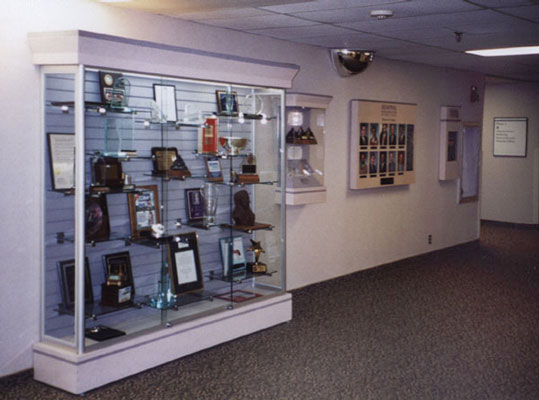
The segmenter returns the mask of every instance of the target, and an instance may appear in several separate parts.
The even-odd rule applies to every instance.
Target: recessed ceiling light
[[[393,16],[393,11],[389,10],[374,10],[370,12],[370,16],[379,20],[383,20],[389,18]]]
[[[486,57],[505,56],[526,55],[539,54],[539,46],[525,46],[521,47],[516,47],[500,48],[490,49],[474,50],[464,51],[467,53]]]

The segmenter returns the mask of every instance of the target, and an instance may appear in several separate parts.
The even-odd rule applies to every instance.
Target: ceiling
[[[325,48],[341,48],[373,50],[377,57],[481,72],[491,76],[539,82],[539,55],[508,57],[482,57],[464,54],[464,50],[501,47],[539,45],[539,0],[311,0],[131,0],[114,5],[166,15],[203,24]],[[392,18],[380,20],[370,17],[370,11],[379,9],[392,10],[394,14]],[[457,42],[455,32],[462,32],[461,40]]]

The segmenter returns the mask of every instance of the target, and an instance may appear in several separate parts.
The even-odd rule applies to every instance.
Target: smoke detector
[[[393,16],[393,11],[389,10],[374,10],[370,12],[370,16],[379,20],[383,20],[389,18]]]

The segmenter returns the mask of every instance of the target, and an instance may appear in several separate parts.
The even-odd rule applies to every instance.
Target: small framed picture
[[[101,101],[104,105],[115,107],[122,107],[127,105],[126,96],[126,85],[127,81],[121,73],[116,73],[105,71],[99,71],[99,77]]]
[[[175,89],[176,89],[174,85],[167,85],[153,84],[154,98],[155,101],[159,107],[167,122],[177,122],[176,96]]]
[[[201,188],[193,188],[191,189],[185,189],[186,210],[187,218],[189,222],[200,222],[204,219],[205,215],[205,208],[203,196]]]
[[[128,201],[131,232],[131,239],[137,239],[152,236],[152,225],[160,223],[160,211],[158,195],[158,189],[156,185],[148,185],[146,186],[137,186],[136,192],[128,194]]]
[[[224,179],[221,167],[220,159],[217,157],[205,157],[205,163],[207,175],[207,180],[211,182],[223,182]]]
[[[204,285],[197,238],[197,234],[193,232],[178,235],[170,239],[168,245],[168,254],[172,291],[177,295],[198,290],[203,289]]]
[[[87,196],[85,204],[86,211],[85,214],[86,219],[85,222],[85,232],[86,242],[95,242],[108,240],[110,236],[110,228],[107,204],[106,195],[99,195],[97,196]]]
[[[49,158],[50,164],[52,188],[55,191],[66,191],[74,188],[74,176],[75,154],[75,134],[52,133],[48,133]]]
[[[238,97],[237,92],[233,91],[230,92],[222,90],[217,90],[216,93],[218,114],[231,115],[238,115],[239,111],[238,101]]]
[[[246,259],[243,239],[240,235],[232,238],[228,237],[224,237],[219,239],[222,263],[223,263],[223,272],[224,276],[230,276],[231,272],[233,276],[239,273],[245,273],[246,269]],[[230,257],[230,249],[232,249],[232,254]],[[232,263],[232,269],[230,266]]]
[[[62,298],[65,308],[72,308],[75,302],[75,260],[73,259],[57,262],[60,277],[60,281],[62,285]],[[85,304],[91,304],[94,302],[93,292],[88,258],[85,256],[84,282],[85,280]]]

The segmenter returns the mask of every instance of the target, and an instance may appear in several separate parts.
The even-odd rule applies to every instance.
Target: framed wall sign
[[[168,254],[172,291],[176,295],[192,291],[203,289],[204,285],[197,238],[197,234],[193,232],[178,235],[171,238],[168,244]]]
[[[85,214],[86,218],[85,223],[85,234],[86,242],[95,242],[108,240],[110,236],[110,227],[106,195],[99,195],[95,196],[87,196],[85,204],[86,211]]]
[[[74,176],[75,154],[75,134],[49,133],[47,134],[48,140],[50,165],[51,175],[52,189],[56,191],[66,191],[74,188]]]
[[[493,156],[520,157],[527,157],[527,140],[528,118],[524,117],[509,117],[505,118],[499,117],[495,117],[494,121]]]
[[[128,201],[130,221],[132,239],[136,239],[152,236],[152,225],[161,223],[160,216],[160,209],[158,195],[158,189],[156,185],[149,185],[145,186],[137,186],[137,192],[128,194]]]
[[[162,114],[167,122],[176,122],[177,120],[176,98],[175,89],[175,85],[167,85],[153,84],[154,98],[155,101],[159,107]]]
[[[69,308],[73,307],[75,300],[75,284],[74,286],[75,278],[75,259],[71,259],[58,262],[58,269],[62,286],[62,298],[65,308]],[[85,256],[85,274],[84,278],[85,284],[85,301],[88,305],[94,302],[93,292],[88,258]]]
[[[234,276],[238,273],[244,274],[246,270],[246,259],[243,238],[240,236],[236,236],[232,238],[224,237],[219,239],[222,263],[223,263],[223,272],[224,276],[230,276],[232,271],[232,276]],[[232,257],[230,258],[229,250],[232,246]],[[232,262],[232,267],[231,269],[230,262]]]
[[[349,186],[352,190],[410,184],[415,181],[414,150],[416,115],[416,104],[361,100],[351,100],[350,150],[349,161]]]

